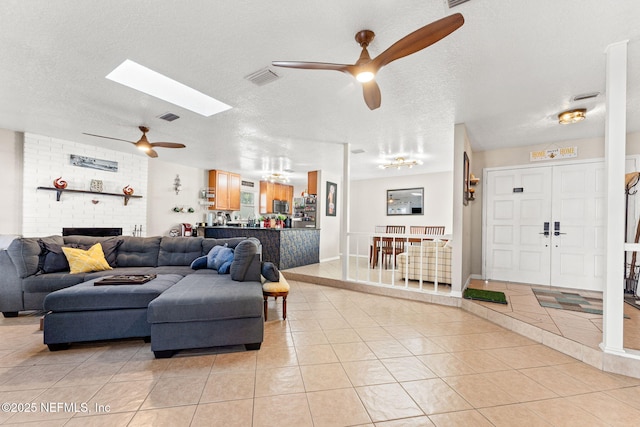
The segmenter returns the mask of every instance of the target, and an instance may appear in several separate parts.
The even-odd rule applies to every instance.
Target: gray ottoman
[[[247,350],[258,350],[263,340],[263,327],[264,329],[262,288],[260,281],[247,281],[241,282],[230,280],[229,275],[189,275],[163,293],[149,304],[147,318],[151,326],[151,348],[157,358],[171,357],[177,350],[243,344]]]
[[[160,275],[143,285],[122,285],[94,286],[95,279],[50,293],[44,300],[44,309],[49,312],[44,316],[44,343],[53,351],[68,348],[70,343],[75,342],[142,337],[148,339],[151,333],[147,317],[147,308],[149,303],[181,280],[183,276],[174,274]]]

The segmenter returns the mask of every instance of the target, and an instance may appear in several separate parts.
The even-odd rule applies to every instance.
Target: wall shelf
[[[120,197],[124,199],[124,205],[127,206],[129,199],[134,198],[143,198],[139,195],[128,195],[116,193],[100,192],[96,192],[84,190],[64,189],[60,189],[53,187],[44,187],[40,186],[36,188],[39,190],[56,191],[56,201],[60,201],[61,196],[63,192],[76,193],[88,194],[99,195],[106,195],[111,196]]]

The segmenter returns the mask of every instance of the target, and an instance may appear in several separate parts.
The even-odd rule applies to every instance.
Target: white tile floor
[[[481,425],[510,426],[535,425],[635,425],[640,416],[640,380],[601,371],[458,308],[374,295],[291,280],[287,320],[281,320],[281,301],[269,300],[269,320],[265,325],[265,339],[261,350],[229,352],[237,348],[182,353],[171,359],[155,360],[149,346],[141,340],[92,343],[71,346],[70,350],[52,353],[43,344],[37,315],[0,320],[0,401],[35,405],[35,412],[0,412],[2,425],[77,426],[164,426],[442,426]],[[41,403],[56,404],[45,411]]]

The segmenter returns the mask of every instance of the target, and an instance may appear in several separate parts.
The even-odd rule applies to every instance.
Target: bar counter
[[[197,234],[201,236],[201,230],[204,229],[204,237],[209,238],[254,237],[262,243],[262,260],[266,262],[272,262],[281,270],[310,264],[319,263],[319,250],[320,230],[308,228],[263,228],[220,226],[200,227]]]

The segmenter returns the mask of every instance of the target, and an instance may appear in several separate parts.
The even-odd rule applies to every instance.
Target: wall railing
[[[448,294],[452,291],[450,283],[445,283],[442,270],[451,272],[451,263],[450,248],[442,246],[451,240],[451,235],[400,234],[382,233],[364,233],[352,232],[347,234],[347,247],[345,252],[349,256],[345,276],[347,280],[361,283],[440,294]],[[405,257],[405,262],[398,262],[398,256]],[[418,260],[418,266],[413,265]]]

